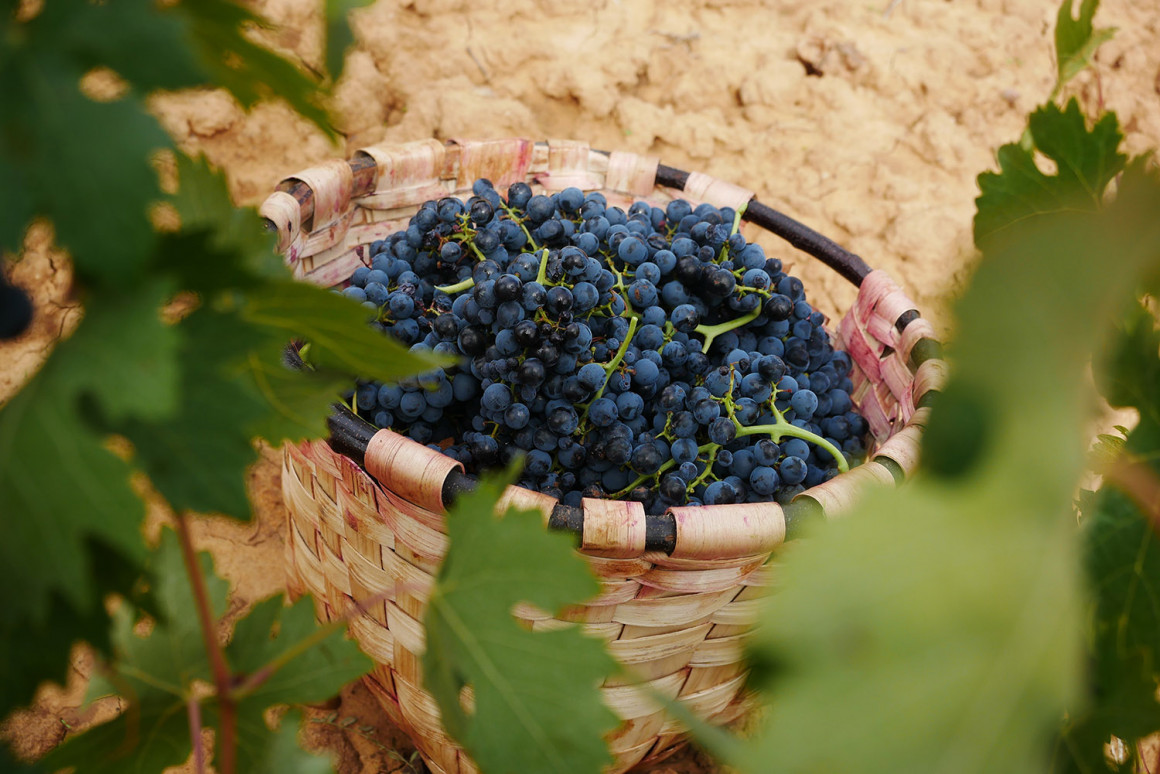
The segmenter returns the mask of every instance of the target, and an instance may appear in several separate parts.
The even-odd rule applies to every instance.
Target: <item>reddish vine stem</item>
[[[214,745],[220,752],[220,771],[224,774],[236,774],[236,709],[231,690],[231,674],[222,648],[216,636],[212,612],[204,580],[197,561],[185,516],[179,513],[176,518],[178,535],[184,562],[194,596],[195,605],[206,650],[210,658],[220,711],[220,738]],[[200,744],[200,738],[192,739],[195,750]]]
[[[187,706],[194,759],[194,771],[198,774],[205,774],[205,752],[201,740],[202,721],[200,704],[197,699],[191,696],[187,701]]]

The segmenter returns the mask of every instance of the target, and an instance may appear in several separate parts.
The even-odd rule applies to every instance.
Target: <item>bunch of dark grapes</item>
[[[867,425],[851,404],[850,357],[833,347],[820,314],[807,303],[801,282],[738,232],[736,212],[674,199],[662,209],[639,201],[624,211],[608,204],[604,196],[570,187],[551,196],[537,195],[525,183],[514,183],[503,198],[488,180],[478,180],[467,202],[451,197],[424,203],[405,229],[371,245],[371,266],[357,268],[344,292],[374,310],[374,325],[415,350],[432,350],[457,357],[461,365],[391,384],[362,383],[347,397],[362,416],[458,459],[472,472],[499,467],[521,454],[525,461],[520,484],[578,506],[582,497],[635,499],[655,514],[675,505],[789,500],[806,488],[828,480],[864,456]]]

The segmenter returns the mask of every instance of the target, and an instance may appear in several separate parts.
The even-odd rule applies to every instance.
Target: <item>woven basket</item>
[[[636,684],[677,699],[698,716],[720,725],[745,713],[743,645],[774,573],[767,559],[805,520],[850,512],[866,485],[900,483],[915,467],[928,394],[940,386],[946,370],[930,325],[889,278],[827,239],[754,200],[753,192],[702,174],[681,172],[636,154],[594,151],[585,142],[505,140],[375,145],[287,178],[261,209],[279,236],[279,248],[299,278],[327,286],[343,283],[359,264],[370,264],[369,244],[405,226],[422,202],[450,195],[467,197],[474,179],[487,177],[501,190],[522,179],[539,192],[573,187],[604,192],[612,206],[643,198],[657,205],[677,197],[736,209],[746,204],[745,218],[821,259],[859,287],[858,298],[837,327],[836,340],[854,359],[854,399],[874,434],[870,461],[804,492],[786,507],[773,503],[674,508],[663,516],[646,516],[640,503],[585,499],[582,509],[571,509],[542,494],[511,487],[505,501],[541,510],[549,527],[572,531],[603,587],[600,596],[553,619],[527,609],[515,611],[531,630],[549,629],[577,622],[591,635],[605,640],[612,655],[629,668],[633,682],[611,681],[603,687],[605,701],[624,721],[609,738],[616,773],[663,758],[683,741],[683,731]],[[443,509],[462,475],[458,462],[388,430],[378,431],[352,415],[333,417],[331,439],[284,447],[283,492],[289,513],[286,553],[291,591],[311,591],[320,621],[348,618],[350,633],[377,665],[364,681],[437,773],[475,772],[475,765],[442,731],[436,704],[420,683],[424,606],[447,543]]]

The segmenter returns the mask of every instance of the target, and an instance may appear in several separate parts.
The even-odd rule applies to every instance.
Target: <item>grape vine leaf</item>
[[[341,295],[304,283],[286,281],[267,285],[261,293],[249,296],[240,312],[242,319],[272,332],[279,332],[287,339],[306,340],[310,345],[309,361],[316,366],[366,378],[390,381],[454,364],[456,360],[426,351],[409,351],[367,324],[367,310],[358,303]]]
[[[0,233],[5,239],[4,248],[16,250],[30,213],[48,216],[54,224],[58,241],[70,250],[79,278],[118,287],[129,283],[136,277],[155,239],[147,215],[148,204],[160,195],[157,177],[149,163],[147,152],[169,146],[169,139],[138,98],[131,94],[110,102],[97,102],[82,94],[79,83],[84,71],[54,48],[51,37],[57,29],[30,23],[28,51],[18,58],[13,51],[0,51],[0,57],[10,64],[0,69],[0,104],[21,107],[0,112],[0,165],[15,173],[15,180],[23,186],[17,193],[27,199],[27,205],[0,213]]]
[[[1055,40],[1057,64],[1057,91],[1090,64],[1091,59],[1099,46],[1113,37],[1116,32],[1115,28],[1094,29],[1092,21],[1099,4],[1099,0],[1082,0],[1078,18],[1072,16],[1073,0],[1064,0],[1059,10],[1055,32]]]
[[[1063,110],[1050,103],[1036,110],[1029,119],[1029,130],[1035,148],[1056,163],[1057,174],[1045,175],[1037,166],[1032,150],[1013,144],[1003,145],[997,153],[1001,172],[984,172],[977,177],[981,194],[976,200],[977,210],[974,222],[974,240],[979,249],[985,250],[1007,236],[1013,225],[1050,213],[1064,211],[1080,212],[1097,210],[1101,205],[1104,189],[1125,166],[1127,157],[1118,150],[1122,137],[1115,114],[1110,113],[1100,118],[1090,130],[1077,101],[1073,98]]]
[[[1104,745],[1113,735],[1130,743],[1160,729],[1160,705],[1155,696],[1160,674],[1160,541],[1151,523],[1128,497],[1107,484],[1098,492],[1084,492],[1080,508],[1084,517],[1085,561],[1089,584],[1094,593],[1092,620],[1092,670],[1089,706],[1069,717],[1061,734],[1057,756],[1059,771],[1104,771],[1108,769]],[[1129,760],[1113,770],[1134,771],[1135,756],[1129,747]]]
[[[1103,368],[1096,370],[1097,383],[1109,404],[1115,407],[1132,407],[1139,411],[1143,419],[1160,426],[1160,333],[1156,332],[1156,319],[1141,303],[1135,303],[1121,321],[1105,355]]]
[[[211,82],[225,87],[247,109],[263,99],[273,97],[283,99],[298,113],[312,122],[333,141],[337,135],[319,98],[322,94],[318,81],[278,54],[248,39],[241,31],[248,27],[270,27],[269,23],[251,11],[228,0],[199,0],[193,3],[181,3],[179,9],[189,16],[194,44]]]
[[[541,514],[513,509],[498,517],[492,512],[506,482],[497,476],[483,479],[476,491],[461,498],[449,511],[447,522],[450,545],[425,612],[426,652],[422,657],[424,684],[438,702],[445,729],[464,747],[482,771],[595,772],[611,760],[602,736],[614,728],[618,719],[601,701],[598,685],[618,668],[599,641],[584,636],[576,628],[532,633],[518,626],[510,611],[515,604],[525,601],[550,612],[592,598],[599,587],[566,535],[547,532]],[[474,691],[474,710],[469,714],[459,702],[465,685]]]
[[[281,716],[278,730],[274,732],[266,745],[251,752],[245,731],[239,738],[239,765],[245,765],[241,770],[258,774],[331,774],[334,770],[334,763],[329,757],[311,753],[302,748],[298,740],[298,732],[303,720],[301,711],[290,709]]]
[[[183,763],[192,752],[187,706],[192,680],[212,681],[212,674],[195,611],[196,606],[175,532],[165,529],[158,549],[149,558],[155,581],[154,598],[163,619],[154,621],[148,636],[142,637],[134,633],[135,617],[125,605],[114,612],[111,637],[115,656],[104,671],[95,673],[87,690],[87,701],[118,693],[131,705],[115,719],[71,737],[43,760],[47,770],[76,766],[76,774],[132,772],[152,772]],[[216,618],[225,612],[228,584],[214,575],[212,561],[206,552],[197,556],[207,589],[207,599]]]
[[[139,530],[145,508],[129,484],[131,466],[105,448],[93,425],[111,417],[134,422],[152,421],[173,411],[178,334],[160,321],[158,304],[167,291],[164,281],[142,287],[138,295],[115,293],[91,301],[89,310],[72,337],[58,345],[40,373],[0,411],[0,510],[6,517],[6,539],[0,542],[0,582],[12,596],[8,610],[18,620],[41,621],[47,612],[50,592],[56,592],[81,614],[101,604],[84,579],[92,575],[84,541],[97,538],[132,562],[146,555]],[[117,367],[108,365],[115,356]]]
[[[1082,493],[1079,506],[1084,523],[1086,569],[1093,595],[1091,619],[1089,706],[1069,718],[1061,732],[1057,757],[1059,771],[1136,770],[1138,759],[1134,742],[1160,729],[1160,706],[1155,695],[1160,676],[1160,542],[1153,523],[1134,500],[1118,488],[1120,479],[1108,475],[1099,491]],[[1113,466],[1137,466],[1136,476],[1152,467],[1154,483],[1160,468],[1160,337],[1155,328],[1155,317],[1141,304],[1135,301],[1122,319],[1096,373],[1098,387],[1113,406],[1132,406],[1140,412],[1140,421],[1125,439],[1115,436],[1114,452],[1102,469],[1114,471]],[[1126,741],[1127,758],[1121,762],[1106,760],[1104,745],[1112,735]]]
[[[175,534],[164,529],[160,546],[152,558],[154,597],[162,617],[154,622],[147,636],[136,635],[133,616],[125,607],[115,612],[113,638],[117,658],[91,680],[87,700],[118,693],[131,705],[114,720],[74,736],[44,759],[49,770],[75,765],[77,774],[157,771],[184,762],[192,752],[187,711],[190,698],[198,693],[192,682],[213,680],[194,608],[195,604]],[[265,711],[274,704],[318,701],[331,696],[370,667],[371,661],[336,626],[321,630],[313,622],[312,604],[307,597],[287,609],[280,595],[257,604],[250,614],[237,622],[225,656],[238,686],[255,673],[270,675],[238,699],[238,770],[252,772],[299,771],[330,771],[327,761],[296,748],[299,713],[287,712],[276,732],[266,726]],[[210,555],[201,552],[198,558],[215,618],[225,613],[228,584],[214,574]],[[201,697],[203,723],[210,727],[221,720],[216,696]]]
[[[326,0],[327,41],[326,46],[326,62],[327,70],[333,82],[337,82],[341,76],[347,50],[355,40],[349,22],[349,15],[352,10],[369,5],[373,0]]]
[[[274,764],[273,760],[262,761],[272,751],[284,755],[290,750],[284,750],[287,718],[273,740],[264,720],[265,709],[276,704],[321,702],[335,695],[345,685],[369,671],[374,665],[345,634],[343,627],[332,625],[320,628],[315,622],[313,602],[306,596],[290,607],[284,607],[282,596],[259,602],[235,627],[232,639],[226,651],[227,659],[234,671],[242,675],[269,674],[238,702],[238,765],[240,771],[258,771]],[[295,767],[280,771],[299,771]]]
[[[171,295],[171,283],[159,278],[131,292],[112,291],[94,297],[87,306],[83,323],[63,348],[61,357],[69,358],[76,392],[94,397],[103,417],[114,423],[132,415],[147,420],[161,419],[175,411],[177,406],[178,365],[176,361],[178,346],[178,328],[162,321],[161,306]]]
[[[257,458],[248,426],[265,418],[271,409],[238,378],[251,352],[261,353],[266,342],[236,320],[235,316],[199,308],[181,321],[182,341],[179,357],[183,365],[180,388],[181,404],[177,414],[163,422],[130,421],[117,428],[133,443],[136,453],[135,461],[147,472],[154,486],[175,509],[222,513],[241,519],[249,518],[250,509],[245,486],[244,470]],[[266,357],[277,356],[267,350]]]
[[[205,231],[213,251],[206,257],[217,258],[211,264],[204,260],[196,262],[166,260],[164,250],[159,255],[161,269],[178,272],[184,287],[201,293],[229,287],[248,287],[260,281],[287,278],[289,269],[275,251],[276,239],[273,233],[263,230],[259,216],[254,208],[233,206],[225,179],[221,172],[212,169],[203,157],[192,158],[182,153],[176,153],[176,164],[179,188],[168,200],[180,217],[182,232],[186,234]]]
[[[0,619],[0,717],[5,717],[16,708],[31,703],[41,682],[50,680],[65,685],[70,667],[69,656],[73,643],[82,639],[101,653],[110,653],[109,618],[103,606],[94,603],[89,609],[77,609],[56,591],[49,597],[49,610],[40,620],[11,616]],[[154,609],[149,600],[133,593],[137,587],[139,566],[125,560],[98,541],[88,540],[85,546],[93,573],[90,592],[95,603],[116,592],[144,609]]]
[[[1071,513],[1071,495],[1084,463],[1083,438],[1075,431],[1090,404],[1085,359],[1102,340],[1096,320],[1111,320],[1137,275],[1160,261],[1160,225],[1153,216],[1160,203],[1160,185],[1153,181],[1094,214],[1063,213],[1012,226],[1009,240],[985,248],[982,262],[959,304],[954,376],[985,407],[991,424],[982,453],[968,471],[952,479],[932,474],[866,498],[856,517],[829,523],[801,543],[787,548],[780,562],[778,592],[769,598],[754,645],[757,662],[774,665],[757,683],[772,698],[767,720],[738,763],[742,771],[765,772],[774,761],[780,771],[866,771],[1019,772],[1044,769],[1059,717],[1079,704],[1081,675],[1079,543]],[[932,429],[954,394],[948,389],[929,420]],[[995,380],[995,352],[1004,352],[1003,380]],[[1099,256],[1117,255],[1117,272],[1108,272]],[[817,744],[840,728],[842,745]]]

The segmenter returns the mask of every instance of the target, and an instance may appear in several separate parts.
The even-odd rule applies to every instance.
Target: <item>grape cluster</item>
[[[470,473],[505,465],[517,454],[525,457],[520,484],[578,506],[582,497],[634,499],[656,514],[674,505],[787,500],[861,459],[868,425],[851,403],[850,358],[833,347],[820,314],[807,303],[801,281],[784,273],[782,263],[738,233],[739,212],[673,199],[663,209],[638,201],[625,212],[599,194],[568,188],[550,196],[536,195],[526,183],[511,184],[504,197],[481,178],[467,202],[451,197],[424,203],[405,229],[371,245],[371,265],[357,268],[343,293],[373,309],[373,325],[414,349],[455,355],[462,364],[391,384],[361,383],[346,397],[361,415],[462,461]]]

